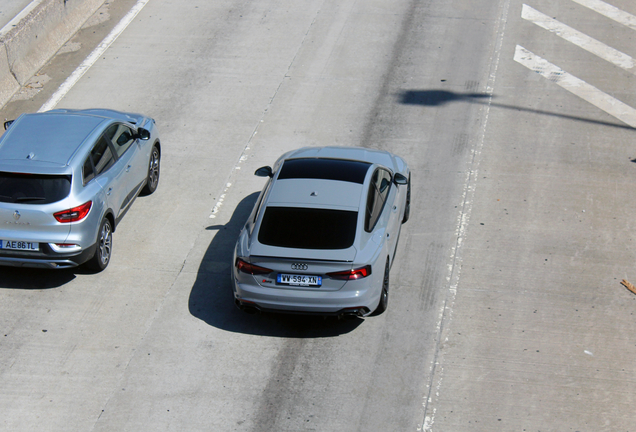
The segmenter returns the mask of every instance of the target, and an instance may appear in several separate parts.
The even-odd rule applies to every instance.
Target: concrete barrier
[[[4,106],[18,89],[28,81],[81,27],[85,21],[95,13],[106,0],[34,0],[17,16],[0,31],[0,106]]]

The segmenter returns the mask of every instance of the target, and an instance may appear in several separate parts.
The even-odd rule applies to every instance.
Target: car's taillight
[[[85,218],[89,212],[92,205],[92,201],[89,201],[81,205],[70,209],[55,213],[53,215],[58,222],[63,223],[76,222],[81,220]]]
[[[363,278],[371,275],[371,265],[366,266],[362,267],[345,271],[327,273],[327,277],[328,276],[333,279],[348,280],[354,280]]]
[[[264,274],[268,274],[273,272],[273,270],[248,263],[237,257],[235,265],[238,270],[242,272],[254,275]]]

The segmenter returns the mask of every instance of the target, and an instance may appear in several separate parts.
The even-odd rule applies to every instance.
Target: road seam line
[[[484,109],[484,118],[479,133],[478,140],[475,147],[472,151],[472,158],[466,176],[456,228],[457,241],[452,249],[448,268],[449,296],[440,309],[436,331],[437,335],[437,341],[436,352],[430,370],[430,380],[427,385],[428,393],[424,402],[424,421],[422,425],[422,431],[432,431],[435,421],[436,408],[433,408],[431,413],[427,413],[433,397],[433,385],[435,385],[435,397],[439,398],[444,376],[444,371],[442,363],[443,355],[440,351],[441,344],[448,342],[448,334],[444,338],[445,331],[450,325],[461,273],[463,244],[465,240],[473,205],[481,153],[483,149],[493,98],[494,88],[500,63],[504,38],[510,5],[510,0],[504,0],[501,14],[495,34],[497,36],[495,47],[490,59],[491,68],[486,85],[486,92],[489,96]]]

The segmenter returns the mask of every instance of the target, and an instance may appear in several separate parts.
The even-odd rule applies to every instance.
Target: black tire
[[[149,195],[155,192],[158,186],[160,174],[160,162],[161,156],[159,148],[157,145],[154,145],[151,151],[146,184],[142,191],[142,195]]]
[[[99,272],[105,269],[109,264],[112,253],[112,224],[108,218],[104,218],[99,229],[95,253],[91,259],[87,262],[87,266],[91,269]]]
[[[388,257],[386,262],[383,281],[381,294],[380,301],[376,309],[373,313],[374,317],[375,316],[379,315],[385,312],[388,306],[389,290],[389,286],[390,282],[389,277],[390,270],[389,261]]]
[[[405,205],[405,210],[402,222],[402,224],[406,223],[409,219],[410,215],[411,193],[411,176],[409,172],[409,176],[407,186],[407,193]]]

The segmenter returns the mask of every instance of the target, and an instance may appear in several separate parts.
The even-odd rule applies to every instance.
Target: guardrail
[[[34,0],[10,22],[0,30],[0,106],[4,106],[21,86],[25,84],[81,27],[99,8],[106,0]]]

